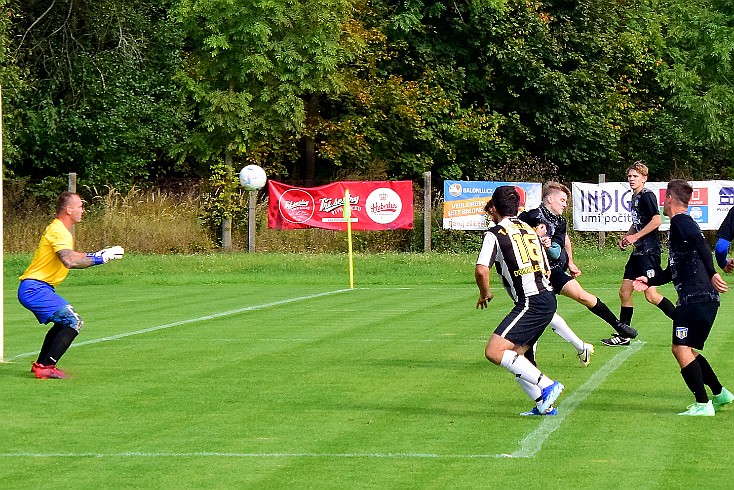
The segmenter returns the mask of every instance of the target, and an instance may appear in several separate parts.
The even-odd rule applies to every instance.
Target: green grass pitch
[[[493,273],[494,300],[487,311],[475,310],[474,255],[362,255],[355,257],[355,289],[350,290],[345,255],[224,254],[200,256],[127,256],[123,260],[83,271],[72,271],[59,290],[85,319],[85,327],[59,366],[72,376],[66,380],[35,380],[29,371],[46,330],[16,301],[17,277],[29,262],[29,255],[5,255],[5,362],[0,367],[0,488],[110,488],[591,488],[683,488],[687,487],[730,488],[734,406],[725,408],[712,418],[676,417],[692,400],[670,351],[671,322],[636,293],[634,325],[640,332],[640,341],[627,348],[607,348],[598,341],[612,330],[582,306],[559,297],[559,312],[579,335],[597,348],[588,369],[577,361],[574,349],[548,330],[539,343],[538,360],[543,371],[567,385],[555,417],[518,417],[532,406],[507,371],[490,364],[482,355],[489,334],[511,306]],[[619,312],[618,287],[627,252],[576,250],[581,284]],[[705,353],[724,384],[734,389],[733,291],[725,296]],[[659,290],[674,300],[674,289],[668,285]]]

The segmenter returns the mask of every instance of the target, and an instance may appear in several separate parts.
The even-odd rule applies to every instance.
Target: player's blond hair
[[[640,159],[628,167],[625,174],[628,174],[630,170],[634,170],[642,176],[646,177],[650,174],[648,168]]]
[[[553,181],[549,181],[543,185],[542,194],[542,199],[545,200],[547,196],[555,192],[564,192],[569,200],[571,196],[571,192],[567,186],[558,182]]]

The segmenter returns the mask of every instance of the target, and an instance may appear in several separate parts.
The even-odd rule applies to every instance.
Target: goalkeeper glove
[[[124,254],[124,249],[120,246],[114,246],[112,247],[106,248],[94,253],[87,254],[88,256],[93,257],[94,261],[94,265],[106,263],[111,260],[117,259],[121,259]]]

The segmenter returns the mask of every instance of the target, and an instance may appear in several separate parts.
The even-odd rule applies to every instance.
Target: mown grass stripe
[[[219,318],[238,314],[250,311],[254,311],[306,300],[337,294],[349,291],[353,291],[353,289],[338,289],[340,290],[329,291],[312,295],[290,298],[278,301],[245,307],[212,314],[151,327],[130,332],[126,332],[110,336],[78,342],[71,345],[72,348],[104,342],[117,340],[128,337],[198,322],[211,320]],[[30,357],[37,355],[37,351],[18,354],[7,359],[9,361]]]

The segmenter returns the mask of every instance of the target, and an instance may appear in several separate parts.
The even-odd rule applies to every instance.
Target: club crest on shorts
[[[651,278],[655,277],[655,270],[653,269],[648,269],[646,272],[646,276],[649,278]]]
[[[675,330],[675,337],[682,340],[683,339],[687,338],[688,331],[688,327],[676,327]]]

